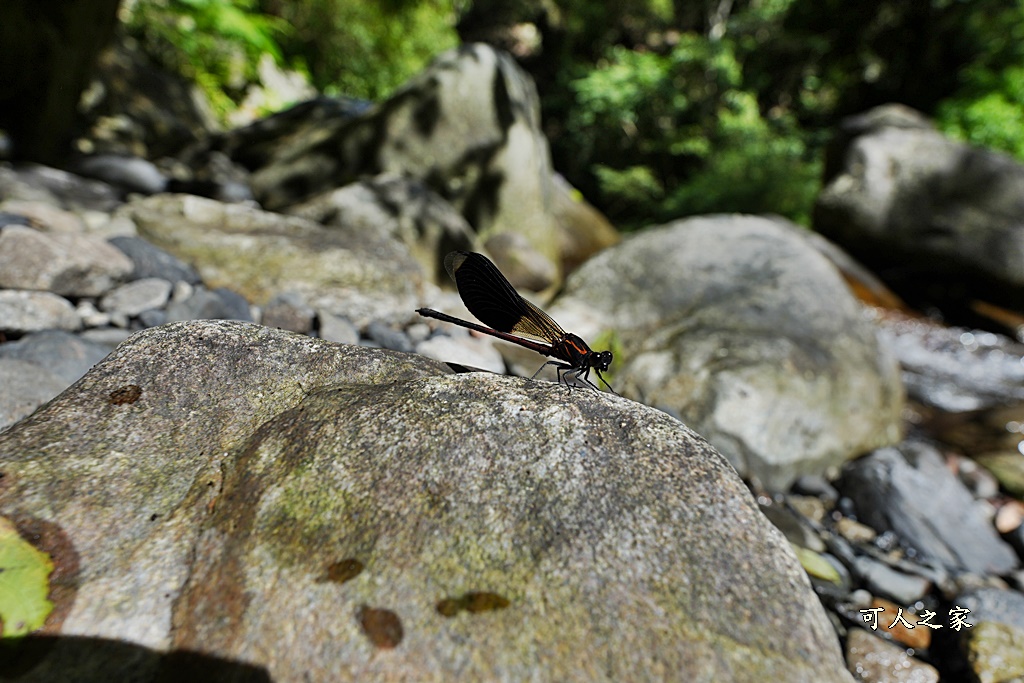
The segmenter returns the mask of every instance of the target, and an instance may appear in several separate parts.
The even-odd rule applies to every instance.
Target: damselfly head
[[[613,359],[613,355],[611,351],[607,351],[594,352],[590,361],[591,366],[601,371],[606,371],[608,370]]]

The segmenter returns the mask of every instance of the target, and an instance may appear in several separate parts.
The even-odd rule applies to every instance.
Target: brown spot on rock
[[[403,637],[403,631],[400,619],[394,612],[386,609],[371,608],[363,605],[357,612],[357,617],[364,632],[375,647],[383,649],[392,649],[400,643]]]
[[[436,611],[443,616],[448,617],[454,617],[461,609],[458,599],[447,598],[439,601],[436,606]]]
[[[113,391],[109,394],[109,402],[113,405],[133,404],[141,397],[142,391],[138,385],[132,384],[123,386]]]
[[[465,594],[462,599],[464,603],[464,609],[471,613],[476,613],[500,610],[508,607],[510,603],[508,599],[495,593],[485,592],[471,592]]]
[[[436,611],[444,617],[453,617],[460,611],[466,611],[474,614],[483,612],[494,611],[506,608],[510,605],[510,600],[498,594],[489,592],[468,592],[457,598],[444,598],[436,604]]]
[[[331,564],[327,569],[326,578],[329,581],[340,584],[344,583],[356,577],[363,571],[364,567],[363,563],[357,559],[353,558],[348,558]]]

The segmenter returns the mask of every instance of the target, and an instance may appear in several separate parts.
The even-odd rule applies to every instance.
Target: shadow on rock
[[[7,643],[0,647],[0,679],[27,683],[31,681],[78,681],[82,683],[124,680],[145,680],[161,683],[176,681],[217,681],[223,683],[268,683],[272,680],[265,668],[189,651],[175,651],[164,653],[134,644],[101,638],[66,636],[32,635],[15,644]]]

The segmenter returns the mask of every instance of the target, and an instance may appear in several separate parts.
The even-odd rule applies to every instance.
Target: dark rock
[[[243,127],[212,135],[209,141],[209,148],[222,152],[252,170],[265,166],[277,158],[286,154],[288,142],[296,131],[318,126],[328,126],[341,121],[351,120],[368,112],[373,106],[371,102],[345,97],[320,96],[301,102]]]
[[[109,351],[108,347],[88,341],[75,334],[58,330],[45,330],[29,334],[16,341],[0,345],[0,358],[19,359],[33,363],[59,378],[67,385],[72,384],[85,374],[90,368],[104,358]]]
[[[977,623],[983,621],[990,621],[1005,624],[1024,632],[1024,594],[1016,591],[993,588],[979,588],[958,596],[955,601],[956,605],[970,610],[967,620],[972,623]]]
[[[941,455],[932,447],[920,442],[904,442],[898,447],[881,449],[848,465],[841,480],[840,491],[854,501],[860,519],[880,531],[892,531],[924,560],[936,560],[949,569],[970,571],[985,574],[1003,574],[1016,568],[1020,564],[1012,549],[1000,539],[989,521],[979,514],[969,490],[944,466]]]
[[[168,182],[167,191],[193,194],[212,198],[222,202],[231,203],[249,202],[254,199],[249,174],[245,169],[221,152],[206,150],[199,154],[188,155],[189,165],[183,178],[175,177]]]
[[[14,145],[8,133],[4,130],[0,129],[0,161],[7,161],[13,158],[14,152]]]
[[[855,558],[852,569],[862,584],[875,595],[880,595],[890,599],[901,605],[911,605],[922,598],[928,591],[931,583],[923,577],[906,574],[898,571],[881,562],[865,556]]]
[[[315,317],[315,311],[305,303],[301,296],[293,293],[282,293],[271,299],[263,309],[261,323],[267,326],[307,334],[312,331]]]
[[[133,260],[134,268],[131,279],[138,279],[154,277],[159,278],[172,282],[184,281],[192,284],[199,284],[201,279],[198,273],[189,265],[172,255],[141,238],[130,236],[116,236],[108,241]]]
[[[226,287],[219,287],[211,291],[221,300],[227,315],[223,319],[242,321],[253,321],[250,304],[242,295]]]
[[[168,314],[163,310],[152,310],[143,311],[139,316],[139,321],[143,327],[154,327],[165,324],[168,320]]]
[[[839,493],[825,478],[819,475],[803,475],[795,480],[794,484],[792,489],[794,493],[820,498],[827,503],[835,504],[839,497]]]
[[[772,504],[760,504],[760,510],[775,527],[781,531],[792,544],[820,553],[825,549],[825,545],[817,535],[803,523],[801,519],[791,511],[780,505]]]
[[[14,225],[29,227],[33,227],[33,222],[29,217],[21,214],[8,212],[9,211],[0,211],[0,229],[7,226]]]

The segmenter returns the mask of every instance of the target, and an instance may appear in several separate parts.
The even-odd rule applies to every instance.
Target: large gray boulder
[[[384,103],[361,118],[324,120],[307,134],[291,138],[277,150],[273,159],[253,174],[252,183],[257,198],[266,208],[279,209],[303,198],[295,193],[311,194],[343,185],[366,173],[395,172],[430,180],[436,189],[463,213],[469,222],[483,232],[526,231],[540,239],[554,228],[545,194],[552,174],[548,146],[540,132],[538,96],[533,82],[509,56],[480,43],[445,53]]]
[[[773,489],[785,489],[798,475],[831,471],[850,458],[899,440],[903,394],[897,364],[834,267],[804,236],[802,229],[780,219],[738,215],[696,217],[650,229],[598,255],[575,273],[550,313],[566,328],[592,341],[604,330],[621,342],[622,352],[612,365],[614,387],[624,394],[677,416],[710,441],[742,473]]]
[[[813,227],[871,266],[892,273],[905,296],[925,296],[931,301],[957,301],[974,298],[1024,310],[1024,165],[1010,157],[953,140],[938,132],[921,114],[891,104],[845,121],[841,136],[830,155],[827,184],[817,199]]]
[[[22,680],[152,680],[167,673],[168,660],[124,651],[122,644],[237,663],[253,681],[261,671],[274,681],[399,680],[528,680],[849,681],[833,630],[788,544],[763,516],[733,469],[703,439],[664,413],[606,394],[483,374],[451,375],[445,366],[414,355],[339,345],[244,323],[207,321],[169,325],[139,333],[50,404],[0,435],[0,511],[55,562],[54,611],[44,630],[48,647],[21,657]]]
[[[472,44],[439,55],[430,66],[394,93],[388,100],[355,117],[349,107],[303,106],[217,138],[215,146],[252,170],[252,186],[256,198],[266,209],[282,210],[369,176],[387,173],[416,177],[451,204],[484,241],[501,234],[516,233],[553,266],[574,265],[619,238],[607,220],[586,203],[573,198],[573,191],[553,173],[548,144],[541,130],[539,100],[534,82],[509,55],[484,44]]]
[[[322,194],[288,209],[287,213],[318,222],[326,226],[337,226],[350,232],[394,239],[405,246],[427,274],[437,281],[449,278],[443,267],[443,256],[453,249],[478,250],[476,236],[467,222],[452,206],[418,179],[395,174],[382,174],[373,178],[368,178]]]
[[[379,230],[371,231],[357,221],[329,227],[297,216],[285,216],[242,205],[228,204],[189,195],[159,195],[126,204],[118,213],[136,224],[140,236],[195,267],[209,287],[230,287],[253,303],[264,305],[276,294],[290,292],[309,306],[367,324],[370,320],[391,317],[395,311],[412,311],[416,306],[426,277],[406,247]]]

